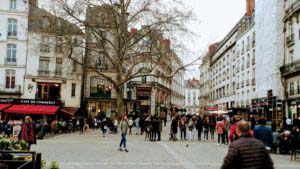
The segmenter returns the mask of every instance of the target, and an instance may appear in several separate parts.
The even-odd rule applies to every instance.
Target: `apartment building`
[[[255,96],[255,68],[256,70],[255,61],[255,33],[254,13],[250,10],[241,20],[239,23],[239,27],[237,30],[237,38],[235,47],[236,51],[236,55],[234,55],[232,66],[233,70],[235,69],[235,73],[233,73],[234,79],[233,85],[233,89],[235,96],[236,104],[235,102],[235,107],[242,108],[246,108],[249,110],[251,106],[252,100]],[[234,67],[235,64],[238,67]]]
[[[298,22],[300,18],[299,14],[300,8],[300,1],[292,0],[286,0],[284,3],[284,13],[285,11],[284,20],[284,56],[283,65],[280,69],[283,80],[283,84],[285,93],[284,95],[285,105],[287,114],[287,117],[292,118],[296,118],[300,116],[300,71],[299,67],[300,63],[300,26],[299,22]]]
[[[25,89],[23,85],[24,83],[25,70],[26,66],[27,47],[28,33],[27,35],[28,24],[29,4],[27,1],[17,0],[1,0],[0,3],[0,51],[3,55],[0,56],[0,98],[21,98],[22,94],[23,94]]]
[[[172,77],[171,88],[171,106],[179,109],[180,107],[181,109],[184,105],[185,98],[184,83],[184,77],[185,73],[184,69],[183,64],[179,57],[173,52],[172,67],[174,70],[175,71],[180,70]]]
[[[185,113],[190,114],[198,114],[200,113],[199,100],[199,96],[200,90],[199,92],[200,87],[199,84],[200,84],[199,80],[198,80],[194,78],[192,79],[185,80],[185,86],[184,84],[185,94],[185,103],[184,108],[187,112]]]
[[[67,57],[68,51],[73,50],[72,58],[81,62],[83,55],[82,48],[76,47],[75,46],[70,49],[66,44],[67,43],[65,37],[69,37],[74,43],[83,44],[83,37],[80,29],[60,18],[54,16],[48,12],[39,8],[35,5],[31,4],[28,19],[29,17],[28,38],[27,59],[26,61],[25,88],[22,98],[27,99],[33,99],[57,101],[62,101],[65,107],[69,107],[79,109],[80,105],[81,86],[82,68],[75,62]],[[65,35],[63,36],[58,36],[58,30]]]

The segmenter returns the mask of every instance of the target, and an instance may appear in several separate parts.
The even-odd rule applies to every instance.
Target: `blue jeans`
[[[121,134],[121,139],[120,146],[119,147],[121,148],[123,144],[124,148],[126,148],[126,134],[124,133]]]

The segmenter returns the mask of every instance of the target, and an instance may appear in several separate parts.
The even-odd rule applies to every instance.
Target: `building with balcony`
[[[2,54],[0,57],[0,98],[20,98],[24,92],[24,88],[23,84],[24,80],[26,63],[27,43],[28,36],[27,31],[29,8],[29,4],[27,1],[13,0],[1,0],[0,3],[0,53]]]
[[[80,66],[67,57],[67,52],[72,50],[65,45],[66,41],[63,37],[59,37],[57,30],[62,30],[64,37],[68,37],[77,43],[82,43],[83,38],[81,32],[78,28],[64,20],[55,16],[44,10],[39,8],[36,4],[31,4],[28,19],[28,43],[25,75],[24,84],[24,88],[22,98],[25,99],[33,99],[55,101],[60,101],[64,103],[63,106],[69,108],[79,109],[80,105],[82,70]],[[83,57],[83,51],[79,48],[73,47],[72,51],[73,51],[71,58],[81,60]]]
[[[293,0],[286,0],[284,3],[284,11],[285,13],[283,21],[284,21],[284,39],[281,39],[285,42],[284,45],[284,57],[283,64],[280,69],[285,93],[284,97],[286,110],[286,115],[290,118],[296,118],[300,116],[300,38],[299,40],[300,34],[299,30],[300,26],[299,22],[300,16],[299,17],[300,7],[300,2]]]

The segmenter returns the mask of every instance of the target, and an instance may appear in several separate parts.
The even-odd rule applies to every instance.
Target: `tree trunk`
[[[117,109],[118,117],[123,117],[121,116],[125,115],[125,110],[123,101],[124,95],[124,91],[123,87],[117,87],[116,91],[117,93],[117,97],[116,95],[117,99]]]

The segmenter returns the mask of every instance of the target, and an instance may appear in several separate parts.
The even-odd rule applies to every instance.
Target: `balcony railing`
[[[248,69],[250,66],[250,62],[248,61],[246,64]]]
[[[38,75],[41,76],[49,76],[50,75],[50,71],[48,70],[38,70]]]
[[[256,84],[255,77],[254,79],[253,77],[252,82],[251,84],[254,85]]]
[[[15,85],[14,88],[6,88],[6,86],[4,85],[0,85],[0,94],[21,94],[21,90],[22,86],[20,85]]]
[[[300,59],[294,61],[290,63],[288,63],[286,64],[281,67],[280,68],[281,73],[283,77],[288,75],[293,74],[300,72]]]
[[[248,85],[250,84],[248,78],[246,81],[246,86],[250,86]]]
[[[286,37],[286,43],[288,46],[293,45],[295,40],[294,39],[294,34],[292,34]]]
[[[16,65],[16,58],[5,58],[5,65]]]
[[[62,76],[62,71],[60,70],[55,70],[54,73],[55,76],[60,77]]]

